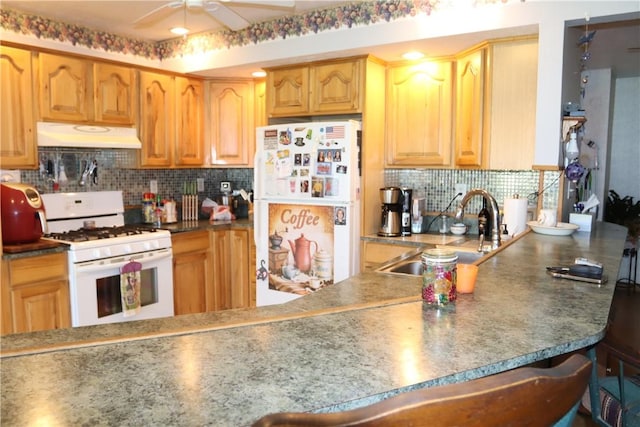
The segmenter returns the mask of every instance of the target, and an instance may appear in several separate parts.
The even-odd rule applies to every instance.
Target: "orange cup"
[[[458,293],[473,293],[475,286],[476,279],[478,271],[478,266],[470,264],[457,264],[457,281],[456,288]]]

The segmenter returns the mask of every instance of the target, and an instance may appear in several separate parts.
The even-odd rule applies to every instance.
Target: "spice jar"
[[[455,301],[457,297],[456,287],[457,277],[457,263],[458,257],[454,252],[444,249],[430,249],[423,252],[422,256],[423,270],[422,297],[424,305],[436,306],[439,307]]]

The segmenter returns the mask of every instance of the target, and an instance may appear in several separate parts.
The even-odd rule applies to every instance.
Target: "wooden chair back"
[[[561,420],[567,419],[566,415],[577,410],[577,405],[587,387],[591,370],[591,361],[582,355],[576,353],[560,365],[546,369],[525,367],[466,382],[417,390],[404,393],[366,407],[335,413],[277,413],[266,415],[253,424],[254,427],[320,426],[483,426],[550,426]]]

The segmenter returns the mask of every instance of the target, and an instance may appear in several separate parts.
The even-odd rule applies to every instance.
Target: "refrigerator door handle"
[[[256,153],[254,155],[254,184],[253,188],[254,192],[254,199],[263,199],[263,180],[262,173],[264,166],[262,163],[262,156],[260,151],[256,149]]]

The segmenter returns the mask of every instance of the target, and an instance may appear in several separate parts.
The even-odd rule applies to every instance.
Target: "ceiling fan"
[[[260,8],[292,8],[296,5],[294,0],[221,0],[217,1],[199,0],[177,0],[170,1],[135,20],[133,23],[138,26],[148,26],[168,17],[174,13],[183,12],[186,22],[186,17],[188,12],[198,13],[203,11],[209,14],[217,21],[234,31],[240,30],[250,25],[251,23],[225,5],[250,5]]]

